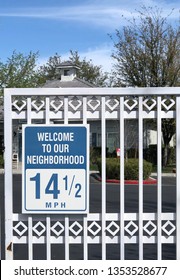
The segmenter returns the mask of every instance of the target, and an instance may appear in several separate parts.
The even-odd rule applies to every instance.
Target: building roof
[[[76,77],[71,81],[62,81],[59,79],[50,80],[45,83],[43,87],[46,88],[72,88],[76,87],[83,88],[91,87],[95,87],[94,85],[86,81]]]
[[[73,63],[70,61],[65,61],[56,66],[57,69],[62,68],[60,69],[69,68],[73,68],[80,69],[80,68],[77,64]]]
[[[96,86],[88,82],[83,79],[78,78],[76,74],[77,74],[77,70],[80,69],[78,66],[70,61],[64,61],[57,66],[57,71],[58,69],[59,75],[56,79],[46,81],[46,82],[43,86],[43,88],[81,88],[94,87]]]

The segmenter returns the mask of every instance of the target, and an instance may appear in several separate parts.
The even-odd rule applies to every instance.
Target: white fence
[[[144,246],[148,244],[157,246],[157,259],[162,259],[163,244],[176,244],[176,259],[180,259],[180,88],[165,88],[71,88],[49,89],[4,89],[4,118],[5,142],[5,259],[16,259],[16,250],[26,250],[26,259],[36,259],[36,253],[43,244],[44,253],[43,258],[52,259],[54,247],[61,245],[60,250],[64,250],[64,259],[71,259],[71,245],[78,245],[77,250],[81,250],[81,258],[88,259],[91,246],[100,246],[100,258],[106,259],[108,247],[112,245],[119,249],[119,259],[126,259],[126,244],[136,244],[138,248],[138,259],[144,259]],[[12,158],[13,124],[19,122],[19,128],[22,123],[30,124],[35,123],[55,124],[81,123],[85,124],[97,120],[101,121],[101,150],[102,156],[101,211],[97,213],[92,212],[80,215],[45,215],[35,214],[29,215],[20,213],[13,213],[13,193]],[[124,152],[124,119],[138,119],[138,127],[139,173],[138,198],[138,211],[134,213],[125,213]],[[176,212],[162,212],[162,193],[163,189],[162,180],[162,143],[161,139],[162,131],[162,122],[163,118],[176,118]],[[143,193],[143,119],[152,119],[156,121],[157,125],[157,184],[156,188],[157,202],[154,212],[148,213],[143,211],[144,198]],[[119,190],[119,212],[107,212],[106,195],[107,186],[106,179],[106,120],[119,120],[120,158],[120,183],[116,186]]]

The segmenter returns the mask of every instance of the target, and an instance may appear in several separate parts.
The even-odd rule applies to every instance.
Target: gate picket
[[[138,244],[139,252],[139,259],[144,259],[144,244],[157,244],[157,259],[162,259],[162,244],[176,244],[176,259],[180,259],[180,132],[180,87],[167,88],[78,88],[72,89],[68,88],[50,89],[46,88],[28,89],[4,89],[4,132],[5,154],[5,258],[9,260],[14,259],[14,244],[27,244],[27,253],[28,259],[35,259],[34,244],[44,244],[46,249],[46,259],[52,259],[52,244],[62,244],[64,248],[64,259],[71,259],[71,244],[82,244],[82,255],[84,260],[89,259],[90,246],[101,244],[101,259],[107,259],[107,244],[118,244],[120,259],[125,259],[126,244]],[[31,214],[13,213],[13,172],[12,163],[13,139],[13,128],[15,123],[19,130],[22,123],[28,124],[41,123],[51,125],[51,123],[68,125],[69,124],[86,124],[96,122],[100,125],[99,135],[100,139],[102,164],[101,197],[101,213],[73,214]],[[162,118],[176,118],[176,213],[162,212],[162,122]],[[143,198],[143,157],[144,119],[151,119],[157,121],[157,212],[151,213],[143,213]],[[124,178],[125,152],[125,119],[138,119],[138,125],[139,182],[138,213],[125,213],[125,182]],[[119,213],[107,213],[106,152],[107,143],[106,138],[108,126],[107,121],[118,121],[118,125],[120,156],[120,170],[119,197]]]

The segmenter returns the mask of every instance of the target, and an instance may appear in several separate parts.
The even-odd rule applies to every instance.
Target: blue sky
[[[39,51],[39,59],[40,63],[46,62],[48,58],[57,52],[64,59],[68,58],[70,50],[78,51],[82,58],[92,59],[95,65],[102,65],[103,69],[107,71],[111,67],[112,61],[111,57],[112,49],[112,43],[107,33],[113,34],[116,29],[120,29],[126,23],[122,15],[127,18],[132,17],[132,13],[136,17],[136,10],[143,4],[147,6],[156,6],[161,7],[166,16],[174,7],[174,11],[171,16],[173,21],[178,19],[180,7],[179,0],[117,0],[35,0],[0,0],[0,60],[4,61],[11,56],[14,50],[27,54],[31,51],[35,52]]]

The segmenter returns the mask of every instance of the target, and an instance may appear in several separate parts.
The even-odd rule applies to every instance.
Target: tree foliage
[[[2,95],[2,93],[4,88],[8,87],[9,88],[21,88],[36,87],[41,84],[41,75],[37,67],[37,65],[38,53],[33,53],[31,52],[27,55],[21,54],[23,53],[18,53],[14,51],[11,57],[7,59],[8,60],[4,63],[0,61],[0,91]]]
[[[103,72],[102,70],[102,66],[98,66],[93,64],[92,60],[88,60],[85,58],[81,58],[77,51],[72,51],[71,49],[70,54],[70,60],[71,62],[76,64],[80,68],[77,72],[77,76],[80,78],[85,80],[97,86],[104,86],[106,85],[106,81],[108,77],[108,74]]]
[[[141,10],[138,12],[139,16],[138,18],[134,18],[128,25],[124,27],[122,31],[116,30],[116,39],[114,42],[114,50],[112,56],[115,60],[115,66],[114,70],[115,78],[115,84],[119,85],[145,87],[152,87],[177,86],[180,82],[180,27],[179,22],[174,26],[168,23],[168,16],[163,18],[161,9],[143,6]]]
[[[41,71],[42,78],[44,83],[47,81],[45,80],[51,80],[57,78],[57,66],[62,62],[61,60],[61,56],[57,53],[55,53],[55,55],[49,57],[48,61],[40,67]]]
[[[2,94],[4,88],[21,88],[36,87],[41,86],[48,80],[56,79],[58,76],[57,66],[62,62],[61,56],[57,53],[53,56],[49,57],[48,61],[39,67],[37,66],[38,62],[39,52],[35,53],[31,52],[27,55],[14,51],[11,57],[9,57],[5,63],[0,60],[0,94]],[[74,63],[81,68],[77,73],[78,77],[92,83],[97,86],[104,86],[107,78],[107,74],[102,72],[102,67],[94,65],[91,60],[82,59],[77,52],[70,51],[70,55],[69,60]]]
[[[81,58],[77,51],[72,51],[71,49],[69,59],[68,59],[71,63],[75,64],[80,68],[77,72],[77,77],[82,79],[97,86],[105,86],[106,84],[107,77],[107,73],[103,73],[102,68],[101,66],[94,65],[92,61],[93,60],[88,60],[85,58]],[[56,79],[58,76],[57,66],[59,66],[59,64],[63,62],[61,57],[57,52],[55,55],[50,57],[47,62],[47,63],[42,66],[41,69],[42,72],[44,77],[44,80],[47,80]]]
[[[149,87],[163,87],[167,86],[171,87],[180,85],[180,25],[178,21],[175,25],[168,23],[168,14],[165,18],[161,9],[143,6],[139,12],[138,10],[138,18],[133,18],[128,25],[124,27],[122,31],[116,30],[115,36],[113,57],[115,61],[114,71],[113,72],[115,78],[114,83],[115,86],[126,86]],[[166,120],[162,119],[162,131],[165,149],[164,150],[164,165],[166,165],[168,160],[167,157],[167,149],[172,138],[175,133],[175,120]]]

